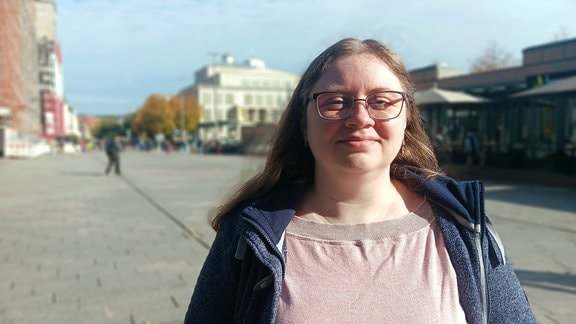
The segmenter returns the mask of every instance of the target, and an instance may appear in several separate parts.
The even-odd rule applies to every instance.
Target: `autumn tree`
[[[199,119],[200,119],[200,113],[201,109],[197,99],[193,96],[173,96],[170,101],[170,106],[173,112],[175,119],[174,121],[177,129],[183,128],[187,134],[193,133],[196,131]]]
[[[515,60],[511,54],[502,48],[495,42],[491,42],[481,55],[474,60],[471,65],[470,72],[473,73],[477,73],[490,71],[502,68],[509,67],[515,64]]]
[[[146,134],[147,137],[152,138],[157,134],[163,134],[167,136],[171,136],[176,128],[174,113],[174,111],[171,106],[169,99],[165,96],[155,94],[148,97],[143,106],[136,111],[132,124],[132,132],[136,134]]]
[[[137,110],[133,117],[131,129],[136,134],[144,134],[149,138],[153,138],[157,134],[163,134],[168,137],[181,136],[181,129],[182,123],[187,133],[191,133],[195,131],[200,117],[200,107],[196,98],[192,96],[184,97],[173,96],[151,95],[142,107]]]

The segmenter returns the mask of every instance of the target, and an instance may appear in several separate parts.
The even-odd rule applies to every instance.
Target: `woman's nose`
[[[372,117],[371,117],[369,113],[367,104],[365,99],[356,99],[353,104],[350,114],[345,120],[346,126],[351,127],[368,127],[374,125],[374,121]]]

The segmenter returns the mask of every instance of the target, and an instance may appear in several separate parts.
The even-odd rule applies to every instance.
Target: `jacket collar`
[[[482,218],[485,212],[484,209],[483,184],[479,181],[457,181],[452,178],[444,176],[438,176],[431,179],[427,179],[423,176],[413,171],[407,171],[408,181],[415,185],[416,190],[420,190],[423,195],[431,202],[450,212],[453,216],[457,216],[457,220],[468,228],[473,229],[477,227],[482,222]]]
[[[430,201],[446,210],[468,229],[475,230],[481,222],[484,213],[483,196],[483,184],[478,181],[457,181],[451,178],[443,176],[438,176],[431,179],[427,179],[417,172],[406,170],[407,181]],[[243,210],[243,216],[249,221],[265,232],[275,245],[282,240],[284,231],[296,212],[297,207],[302,198],[305,189],[305,185],[280,185],[264,196],[255,200]]]
[[[302,185],[279,185],[264,196],[254,200],[252,204],[243,210],[243,217],[264,231],[273,242],[274,244],[278,244],[281,240],[285,229],[295,214],[298,205],[301,200],[305,187]]]

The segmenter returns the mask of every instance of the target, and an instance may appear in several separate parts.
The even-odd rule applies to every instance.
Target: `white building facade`
[[[261,60],[249,60],[241,64],[236,64],[231,56],[225,55],[221,63],[208,65],[195,72],[195,83],[179,92],[179,96],[195,96],[202,108],[197,137],[204,142],[214,140],[222,142],[231,141],[242,141],[243,128],[275,125],[279,120],[281,114],[285,108],[300,77],[299,75],[288,72],[267,68]]]
[[[65,98],[63,71],[63,63],[61,49],[56,37],[57,25],[57,13],[55,0],[36,0],[36,34],[38,47],[39,83],[39,89],[41,104],[41,114],[40,118],[42,126],[42,132],[45,137],[52,138],[56,137],[60,138],[72,135],[79,136],[80,132],[77,113],[76,110],[69,106]]]

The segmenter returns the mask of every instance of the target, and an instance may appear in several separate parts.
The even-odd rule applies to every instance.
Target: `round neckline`
[[[337,224],[325,223],[307,219],[295,215],[287,227],[287,234],[306,237],[311,239],[330,240],[356,241],[361,240],[370,240],[388,238],[415,232],[428,226],[436,220],[430,205],[425,199],[419,207],[403,216],[396,218],[372,223],[350,224]]]

